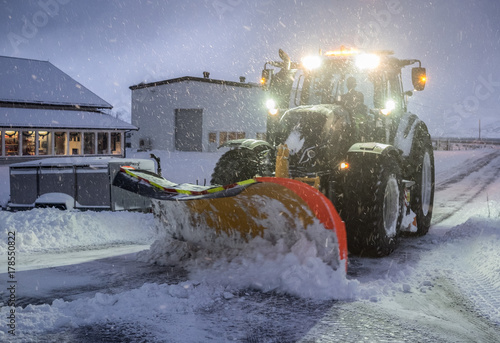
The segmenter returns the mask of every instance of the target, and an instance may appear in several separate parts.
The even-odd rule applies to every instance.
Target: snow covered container
[[[7,208],[12,210],[51,206],[64,209],[107,210],[148,210],[151,206],[151,202],[148,198],[128,192],[111,184],[116,173],[125,165],[140,169],[156,172],[154,160],[142,159],[103,157],[73,157],[71,158],[52,158],[34,161],[17,163],[10,166],[10,198]]]

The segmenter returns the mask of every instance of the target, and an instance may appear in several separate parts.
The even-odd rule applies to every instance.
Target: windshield
[[[296,76],[290,105],[296,106],[303,105],[328,104],[339,103],[342,101],[342,96],[346,95],[349,91],[347,83],[348,79],[353,78],[356,82],[355,90],[362,93],[364,97],[364,104],[369,108],[374,108],[374,86],[373,79],[369,73],[344,73],[334,70],[327,71],[321,70],[314,72],[306,73],[302,70],[297,72]]]

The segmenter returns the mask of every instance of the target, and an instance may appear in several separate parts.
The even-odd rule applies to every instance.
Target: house
[[[190,151],[211,152],[216,150],[218,146],[228,140],[243,138],[254,138],[261,139],[265,137],[267,115],[264,105],[264,93],[259,85],[245,82],[244,77],[240,78],[240,82],[227,81],[209,78],[209,73],[205,72],[203,78],[188,76],[151,83],[143,83],[129,87],[132,91],[132,124],[140,129],[130,137],[131,148],[141,151],[153,149],[171,151]]]
[[[138,129],[132,125],[115,118],[108,114],[112,108],[111,105],[47,61],[0,56],[0,163],[10,163],[50,157],[75,156],[111,156],[124,157],[125,149],[125,134],[129,131]]]

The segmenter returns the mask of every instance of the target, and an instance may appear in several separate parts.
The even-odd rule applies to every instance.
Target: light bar
[[[342,46],[340,50],[328,51],[323,54],[326,56],[342,56],[355,55],[359,53],[360,52],[356,49],[350,48],[351,49],[346,49],[343,47]]]

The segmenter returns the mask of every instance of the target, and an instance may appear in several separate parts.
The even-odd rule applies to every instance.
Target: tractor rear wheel
[[[415,181],[415,185],[411,191],[411,199],[410,204],[412,211],[416,214],[417,228],[417,233],[405,233],[409,235],[424,236],[430,228],[433,208],[434,196],[435,179],[434,160],[432,144],[430,136],[425,127],[421,127],[416,134],[409,159],[412,166],[411,180]]]

